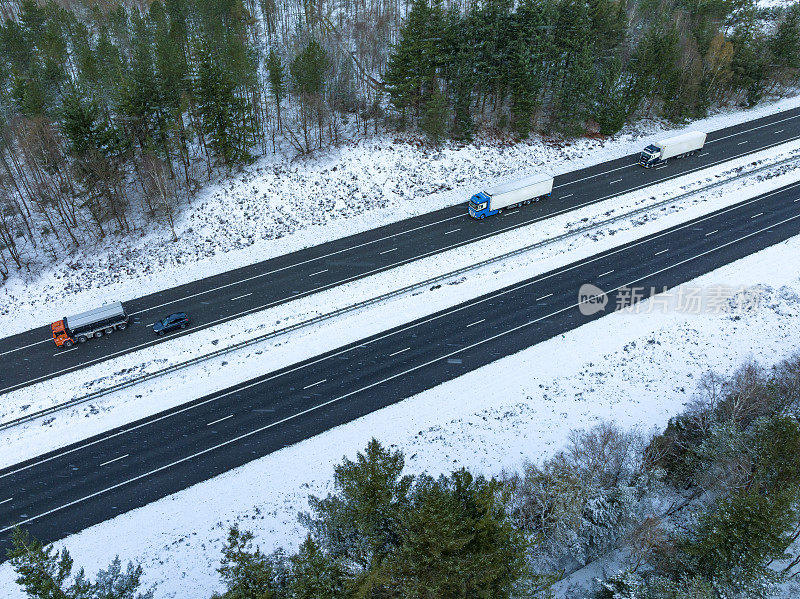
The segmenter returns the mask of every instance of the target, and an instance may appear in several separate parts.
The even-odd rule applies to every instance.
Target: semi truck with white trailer
[[[673,137],[662,140],[648,146],[641,152],[639,164],[647,168],[662,165],[666,163],[669,158],[682,157],[697,153],[703,148],[707,134],[699,131],[692,131]]]
[[[550,196],[553,188],[553,177],[543,173],[538,173],[517,181],[506,183],[496,187],[486,189],[472,196],[469,202],[469,213],[473,218],[480,219],[496,214],[507,208],[512,208],[523,204],[527,204]]]
[[[71,316],[67,316],[51,324],[51,330],[55,344],[59,347],[70,347],[76,343],[83,343],[93,337],[100,337],[106,334],[110,334],[116,330],[124,330],[129,324],[129,317],[120,302],[115,302],[92,310]]]

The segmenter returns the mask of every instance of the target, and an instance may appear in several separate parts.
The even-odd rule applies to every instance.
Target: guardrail
[[[327,313],[234,344],[214,351],[117,384],[23,416],[0,423],[0,431],[98,398],[108,394],[122,390],[170,373],[235,351],[245,347],[373,305],[449,279],[496,262],[502,261],[551,244],[592,231],[624,219],[659,208],[748,176],[794,162],[800,162],[800,156],[793,155],[785,159],[744,172],[740,172],[733,176],[631,211],[588,225],[571,230],[551,238],[534,243],[480,262],[445,273]]]

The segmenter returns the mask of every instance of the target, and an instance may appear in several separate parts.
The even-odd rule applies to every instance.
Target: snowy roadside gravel
[[[332,490],[331,478],[334,465],[363,448],[372,436],[405,453],[408,473],[444,473],[463,466],[488,475],[519,468],[525,459],[540,460],[563,446],[569,430],[607,420],[646,430],[661,426],[687,402],[708,368],[727,375],[749,357],[769,366],[797,351],[800,327],[800,237],[796,237],[700,277],[686,285],[761,285],[764,291],[761,309],[740,317],[728,313],[695,315],[677,312],[614,313],[384,409],[64,539],[77,564],[91,572],[106,566],[115,553],[143,564],[146,584],[157,584],[156,599],[202,598],[221,588],[215,570],[228,527],[235,523],[256,533],[257,542],[267,551],[279,546],[295,548],[305,535],[295,516],[307,507],[308,494],[323,495]],[[23,599],[8,563],[0,566],[0,594],[8,599]]]
[[[113,299],[137,297],[329,240],[342,237],[442,207],[465,202],[480,187],[516,179],[542,169],[556,175],[633,153],[660,137],[674,125],[660,122],[639,123],[606,140],[543,140],[538,137],[521,143],[478,141],[468,145],[448,145],[437,150],[395,136],[383,135],[291,162],[281,155],[264,157],[229,180],[208,184],[176,220],[177,243],[167,233],[144,229],[126,239],[111,235],[96,247],[63,259],[58,265],[40,272],[15,274],[0,290],[0,326],[6,336],[54,321],[66,313],[77,312]],[[800,106],[800,96],[769,103],[747,111],[737,109],[691,123],[688,127],[713,130]]]

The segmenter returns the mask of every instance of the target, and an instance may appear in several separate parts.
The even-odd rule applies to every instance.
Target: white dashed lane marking
[[[304,390],[321,384],[327,381],[327,379],[324,379],[319,381],[303,387]]]

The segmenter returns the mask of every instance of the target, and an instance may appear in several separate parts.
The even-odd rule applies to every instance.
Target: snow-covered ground
[[[0,432],[0,468],[246,380],[458,303],[717,209],[800,180],[800,170],[795,162],[751,175],[673,203],[597,228],[589,234],[578,235],[494,264],[479,268],[437,287],[421,289],[340,317],[255,344],[144,383]],[[280,306],[59,377],[4,395],[0,403],[0,421],[5,421],[115,383],[137,377],[299,321],[453,270],[513,250],[622,215],[634,209],[657,205],[680,194],[799,155],[799,141],[628,194],[454,250]]]
[[[304,535],[295,518],[310,493],[323,495],[331,489],[332,468],[344,455],[353,456],[373,436],[405,452],[409,471],[435,474],[463,466],[489,475],[518,468],[524,459],[540,460],[562,446],[569,430],[605,419],[646,429],[662,426],[688,399],[699,377],[709,368],[726,373],[751,356],[769,365],[796,350],[800,329],[800,237],[694,280],[693,285],[763,285],[762,310],[738,319],[729,314],[615,313],[397,404],[65,539],[78,564],[91,572],[107,565],[115,552],[142,563],[158,597],[208,597],[219,585],[215,571],[228,526],[236,522],[255,531],[262,548],[295,547]],[[28,281],[12,281],[0,291],[0,321],[7,332],[24,329],[112,296],[124,299],[451,204],[460,203],[478,187],[542,169],[560,173],[629,153],[659,136],[662,127],[650,124],[603,142],[589,140],[570,144],[534,141],[514,146],[479,145],[431,151],[381,137],[292,165],[264,160],[233,181],[207,190],[182,217],[176,244],[150,232],[132,244],[105,247]],[[714,191],[473,272],[434,289],[426,289],[178,372],[140,390],[132,389],[1,433],[0,467],[96,433],[331,348],[619,244],[800,179],[800,170],[744,179]],[[335,306],[475,261],[487,248],[479,244],[337,289],[202,333],[215,348],[290,322],[290,313],[307,318]],[[577,226],[652,203],[698,185],[698,179],[717,180],[731,165],[639,192],[504,235],[501,246],[509,249],[563,233]],[[129,367],[141,372],[190,355],[190,343],[177,339],[113,364],[113,372]],[[3,398],[3,420],[53,401],[42,389],[32,387]],[[797,97],[748,112],[719,115],[692,126],[714,129],[800,104]],[[109,365],[62,378],[74,391],[101,384]],[[0,596],[22,598],[7,564],[0,566]]]
[[[338,238],[441,207],[465,202],[479,188],[542,170],[559,174],[635,152],[660,137],[669,124],[658,122],[639,123],[606,140],[585,139],[574,141],[533,139],[518,144],[483,141],[434,149],[386,134],[291,162],[284,155],[267,156],[230,180],[208,185],[177,218],[178,241],[172,242],[170,233],[145,230],[124,239],[112,235],[97,246],[43,272],[17,273],[0,289],[0,326],[6,335],[46,324],[68,313],[84,310],[112,299],[125,300],[329,240]],[[732,110],[692,123],[690,127],[713,130],[800,105],[800,96],[764,104],[748,111]]]
[[[796,237],[692,281],[686,285],[762,285],[764,297],[759,310],[742,315],[727,313],[693,315],[682,312],[617,312],[370,415],[260,459],[235,470],[64,539],[79,565],[91,572],[106,566],[116,552],[144,565],[147,584],[157,584],[156,598],[205,598],[221,587],[215,571],[228,527],[235,523],[254,532],[262,549],[295,548],[305,535],[295,516],[307,508],[307,495],[324,495],[330,491],[332,470],[344,455],[352,457],[373,437],[405,453],[408,472],[438,474],[462,467],[490,475],[519,468],[524,460],[539,460],[563,446],[569,430],[607,420],[647,430],[661,426],[687,402],[702,375],[709,369],[726,374],[751,357],[768,366],[797,351],[800,334],[800,260],[800,237]],[[22,599],[8,564],[0,565],[0,590],[7,599]]]

